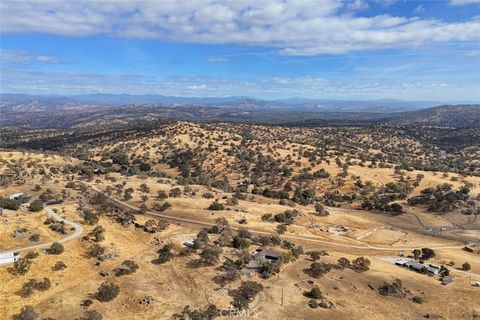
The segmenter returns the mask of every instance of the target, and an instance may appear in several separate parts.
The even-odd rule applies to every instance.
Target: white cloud
[[[393,4],[398,1],[396,0],[374,0],[374,2],[382,5],[386,7],[389,6],[393,5]]]
[[[421,5],[419,5],[414,9],[414,13],[416,14],[420,14],[424,12],[425,12],[425,8],[424,6],[420,4]]]
[[[316,0],[272,0],[268,1],[248,0],[241,1],[197,0],[155,1],[87,1],[25,0],[21,1],[5,0],[0,3],[2,15],[0,26],[1,33],[37,32],[71,36],[81,36],[101,34],[132,38],[144,38],[183,42],[214,44],[236,44],[277,48],[282,54],[297,55],[339,54],[353,51],[392,48],[416,47],[431,43],[442,43],[452,41],[480,41],[480,20],[474,19],[461,22],[446,22],[388,15],[388,14],[365,17],[342,13],[352,6],[358,9],[365,8],[365,2],[358,0],[343,2],[339,0],[322,0],[321,5]],[[476,0],[452,0],[452,4],[468,3]],[[392,1],[381,0],[381,3],[391,4]]]
[[[329,79],[313,76],[291,77],[266,77],[253,80],[219,77],[189,76],[175,76],[164,78],[130,74],[119,74],[61,73],[31,72],[16,70],[3,70],[0,85],[3,93],[62,94],[82,94],[99,93],[158,94],[178,96],[254,96],[262,98],[282,98],[298,96],[313,98],[352,99],[375,99],[382,98],[455,100],[459,97],[466,100],[480,100],[480,85],[476,83],[455,84],[445,81],[422,79],[408,81],[391,79],[390,73],[374,79]]]
[[[0,49],[0,59],[1,65],[6,66],[10,66],[29,65],[37,63],[42,64],[53,64],[66,63],[55,57],[51,56],[38,54],[33,52],[12,50]]]
[[[368,9],[369,7],[368,3],[367,3],[363,0],[352,0],[345,5],[348,10],[359,11]]]
[[[480,4],[480,0],[450,0],[450,4],[454,6],[459,6],[471,4]]]
[[[475,50],[477,51],[473,50],[475,51],[467,51],[465,54],[465,56],[474,57],[480,57],[480,50]]]
[[[208,57],[207,62],[214,63],[220,63],[229,62],[229,59],[222,57],[211,57],[213,58],[209,58]]]

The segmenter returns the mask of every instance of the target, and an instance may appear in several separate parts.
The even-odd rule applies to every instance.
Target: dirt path
[[[50,207],[46,207],[44,210],[54,219],[58,221],[63,221],[67,225],[71,226],[75,229],[73,233],[61,239],[57,240],[25,247],[18,248],[0,252],[0,254],[4,254],[13,252],[17,252],[38,249],[45,248],[51,246],[52,243],[56,242],[60,243],[64,243],[73,240],[77,238],[81,235],[84,230],[82,226],[74,222],[67,220],[63,218],[58,214]]]
[[[408,247],[383,247],[373,246],[366,243],[362,245],[357,245],[341,243],[336,243],[332,241],[328,241],[304,236],[282,235],[281,238],[289,240],[299,240],[303,242],[323,244],[331,246],[356,249],[383,251],[411,251],[422,246]],[[205,227],[210,227],[214,225],[214,223],[198,220],[176,217],[172,216],[149,211],[147,210],[144,214],[160,218],[178,223],[183,223]],[[96,192],[100,193],[112,201],[131,210],[140,211],[138,207],[112,197],[105,194],[95,186],[91,184],[84,184],[86,185]],[[426,243],[425,246],[434,249],[454,249],[463,248],[463,245],[449,246],[429,246]],[[273,233],[257,230],[252,228],[248,230],[257,234],[272,236]],[[240,228],[232,227],[235,230]],[[355,241],[362,244],[359,240]]]

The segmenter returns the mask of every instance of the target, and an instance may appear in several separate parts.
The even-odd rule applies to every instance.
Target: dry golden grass
[[[337,319],[418,319],[427,314],[439,314],[448,319],[470,319],[475,312],[480,313],[480,290],[471,286],[471,282],[480,280],[480,256],[457,248],[439,249],[432,263],[449,264],[456,281],[445,288],[436,279],[394,266],[382,256],[394,257],[406,247],[459,247],[469,239],[479,239],[478,229],[444,232],[442,237],[432,237],[423,233],[417,218],[428,227],[452,227],[458,223],[466,223],[468,218],[457,211],[443,215],[430,214],[422,207],[406,207],[406,213],[396,216],[356,210],[358,203],[346,204],[339,208],[328,208],[330,216],[322,217],[313,215],[314,206],[281,206],[277,200],[249,194],[236,205],[228,205],[223,197],[231,198],[232,194],[198,185],[190,185],[195,193],[166,199],[173,206],[163,214],[211,223],[223,216],[234,227],[275,234],[278,223],[262,221],[262,215],[280,213],[288,209],[298,209],[302,213],[287,229],[285,236],[307,237],[326,242],[317,243],[300,239],[293,241],[308,250],[327,250],[330,255],[320,260],[333,263],[343,256],[353,259],[362,254],[371,261],[370,270],[360,274],[347,270],[334,270],[320,279],[312,279],[302,271],[312,263],[306,255],[284,266],[280,274],[264,281],[254,274],[252,279],[264,284],[265,290],[252,304],[256,309],[254,315],[259,319],[305,319],[314,318]],[[42,254],[34,260],[31,270],[25,276],[13,276],[4,266],[0,266],[0,319],[9,319],[25,305],[33,305],[43,318],[72,319],[80,317],[86,308],[79,305],[107,279],[120,285],[120,294],[113,302],[103,303],[96,300],[90,308],[101,312],[104,319],[168,319],[188,305],[199,309],[211,303],[226,309],[232,300],[211,281],[218,272],[215,267],[195,269],[187,265],[197,256],[177,257],[163,265],[152,264],[160,247],[153,242],[156,236],[162,244],[171,243],[177,253],[184,241],[195,237],[200,227],[172,224],[165,230],[156,234],[149,234],[131,226],[125,228],[103,215],[98,223],[106,228],[105,239],[101,244],[118,257],[95,266],[94,260],[84,256],[89,243],[79,238],[67,244],[65,252],[58,256]],[[134,189],[133,198],[127,202],[139,208],[144,203],[151,212],[155,202],[158,191],[168,191],[178,186],[175,180],[180,172],[157,160],[170,154],[169,143],[178,148],[212,147],[203,164],[205,171],[218,178],[226,178],[232,182],[244,178],[233,166],[235,159],[224,150],[231,144],[240,145],[240,135],[220,127],[213,131],[196,124],[181,122],[167,127],[164,136],[155,135],[99,146],[93,149],[95,161],[103,161],[101,154],[118,148],[152,163],[153,168],[167,174],[169,178],[125,177],[117,173],[94,177],[90,183],[103,191],[122,183]],[[295,175],[307,168],[312,172],[323,168],[332,175],[332,179],[319,179],[311,182],[318,194],[334,190],[351,193],[358,176],[363,182],[370,181],[377,187],[398,179],[393,168],[373,168],[351,165],[341,187],[334,185],[336,175],[342,171],[336,164],[334,150],[327,150],[329,163],[311,164],[301,150],[314,150],[310,142],[315,138],[314,133],[291,129],[292,134],[305,134],[304,143],[287,142],[282,128],[268,128],[269,134],[265,141],[254,141],[248,147],[252,150],[258,147],[282,164],[290,163]],[[65,163],[76,164],[80,161],[59,156],[16,152],[0,152],[0,170],[7,170],[16,167],[25,173],[21,182],[1,189],[0,196],[5,197],[13,193],[27,191],[34,199],[47,189],[58,195],[64,191],[67,178],[61,174],[48,174],[51,166],[62,168]],[[23,226],[42,235],[40,242],[59,236],[43,225],[45,214],[22,212],[8,217],[10,223],[0,230],[0,249],[17,248],[29,243],[24,239],[14,239],[10,236],[15,226]],[[445,175],[415,170],[404,174],[413,181],[419,173],[425,176],[412,193],[444,183],[451,183],[456,189],[467,181],[472,184],[471,194],[480,194],[480,177],[464,178],[452,173]],[[312,286],[307,280],[312,280],[335,305],[332,309],[311,309],[303,292]],[[69,189],[65,193],[64,215],[71,221],[83,221],[76,209],[80,202],[88,206],[88,202],[81,192]],[[44,292],[35,292],[31,297],[22,298],[15,294],[29,278],[50,278],[53,287]],[[410,292],[406,298],[384,297],[377,292],[378,287],[399,278]],[[140,265],[135,274],[115,278],[113,271],[126,259],[131,259]],[[320,230],[328,226],[346,226],[350,232],[339,234]],[[213,211],[205,210],[215,198],[229,210]],[[61,260],[69,267],[62,271],[52,271],[52,265]],[[150,307],[139,303],[144,296],[154,296],[155,302]],[[472,265],[471,273],[463,273],[457,270],[465,261]],[[368,245],[397,250],[391,251],[371,250],[356,248]],[[416,305],[410,299],[414,296],[424,297],[425,303]],[[255,135],[265,134],[265,128],[259,127],[250,132]],[[144,194],[139,190],[142,183],[149,185],[150,192]],[[213,192],[214,199],[203,199],[204,192]],[[137,215],[137,221],[142,223],[152,217]],[[222,259],[231,254],[232,249],[225,249]],[[47,172],[47,178],[37,172],[42,168]],[[123,200],[123,193],[116,195],[113,188],[113,196]],[[108,271],[110,275],[102,278],[100,271]],[[236,281],[227,287],[234,288],[240,284]],[[94,226],[85,226],[86,235]],[[145,202],[141,199],[142,194],[149,197]],[[36,185],[41,185],[41,190],[34,191]],[[371,136],[363,136],[366,142]],[[239,224],[243,218],[247,224]]]

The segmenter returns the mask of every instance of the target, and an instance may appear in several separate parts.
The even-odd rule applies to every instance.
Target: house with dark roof
[[[283,253],[274,250],[263,248],[258,248],[252,256],[254,260],[266,260],[270,262],[275,264],[279,264],[283,255]]]
[[[258,268],[263,262],[267,261],[271,263],[279,266],[282,262],[283,253],[275,250],[264,248],[257,248],[252,254],[252,259],[249,264],[245,266],[244,270],[241,270],[245,273],[251,273],[253,270]]]

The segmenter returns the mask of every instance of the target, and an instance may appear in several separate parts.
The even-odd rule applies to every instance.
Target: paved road
[[[367,250],[386,251],[412,251],[420,246],[410,247],[382,247],[374,246],[364,243],[361,245],[357,245],[342,243],[336,243],[332,241],[322,240],[315,238],[302,236],[282,235],[281,238],[289,240],[297,240],[313,244],[315,243],[338,247]],[[215,223],[193,219],[176,217],[169,215],[153,212],[147,210],[144,214],[161,218],[168,221],[179,223],[183,223],[205,227],[212,227]],[[94,185],[85,183],[85,185],[89,187],[96,192],[100,193],[112,201],[126,208],[133,210],[140,211],[140,208],[133,205],[107,195]],[[429,246],[426,244],[424,245],[434,249],[454,249],[463,248],[465,245],[449,246]],[[274,233],[257,230],[253,228],[249,228],[250,232],[263,235],[277,235]],[[232,227],[234,230],[239,228]],[[355,241],[361,243],[363,242],[357,241]]]
[[[14,252],[18,252],[30,250],[46,248],[50,246],[54,242],[64,243],[73,240],[77,238],[82,234],[83,230],[82,226],[74,222],[67,220],[63,218],[58,214],[50,207],[46,207],[44,210],[54,219],[59,221],[63,221],[67,225],[72,226],[75,230],[73,233],[61,239],[54,241],[24,247],[13,249],[6,251],[0,252],[2,254]]]

